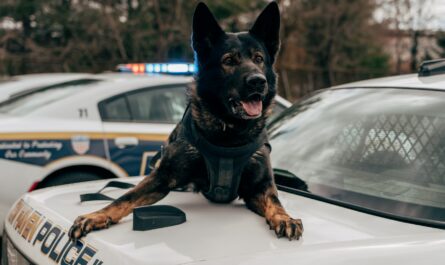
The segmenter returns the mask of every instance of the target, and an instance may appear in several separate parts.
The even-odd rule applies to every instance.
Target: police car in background
[[[7,100],[14,97],[19,96],[24,93],[28,93],[39,89],[43,89],[49,86],[58,84],[63,83],[76,82],[74,81],[89,79],[94,77],[93,75],[85,73],[50,73],[46,74],[36,74],[20,75],[11,77],[0,82],[0,102]]]
[[[0,183],[0,228],[6,212],[17,198],[23,193],[39,188],[77,182],[111,178],[120,178],[150,173],[149,161],[160,148],[177,122],[181,119],[187,103],[186,88],[194,78],[181,74],[190,74],[193,70],[193,64],[137,64],[119,66],[119,70],[137,74],[112,73],[96,75],[74,81],[52,85],[20,95],[0,104]],[[275,114],[283,110],[291,104],[280,98],[276,105]],[[176,75],[161,75],[157,73],[172,73]]]

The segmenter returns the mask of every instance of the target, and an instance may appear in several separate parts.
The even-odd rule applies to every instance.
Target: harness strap
[[[210,184],[208,190],[203,193],[206,198],[214,202],[223,203],[231,202],[238,197],[238,189],[243,169],[253,154],[264,145],[268,145],[267,140],[267,135],[265,130],[252,142],[242,146],[236,147],[225,147],[217,146],[207,141],[204,136],[200,134],[192,120],[190,109],[188,107],[182,120],[183,128],[179,135],[184,138],[191,144],[196,147],[203,157],[205,161]]]
[[[108,200],[112,201],[115,200],[115,199],[106,195],[102,193],[101,193],[104,189],[112,187],[115,188],[126,189],[131,188],[135,186],[134,184],[124,182],[116,181],[109,181],[106,185],[96,192],[94,193],[89,193],[81,194],[80,197],[80,202],[93,201],[104,200]]]
[[[81,194],[80,197],[80,202],[94,201],[98,201],[105,200],[112,201],[115,199],[111,197],[101,193],[87,193],[85,194]]]

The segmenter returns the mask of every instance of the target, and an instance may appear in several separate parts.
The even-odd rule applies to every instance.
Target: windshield
[[[88,88],[90,84],[96,83],[100,80],[86,79],[82,79],[63,83],[46,87],[15,97],[0,104],[0,113],[4,113],[14,115],[20,115],[29,113],[37,109],[60,99],[65,98],[73,94]]]
[[[445,93],[439,91],[381,88],[327,90],[311,97],[285,111],[281,117],[270,125],[269,130],[273,151],[271,157],[273,166],[290,172],[306,182],[309,192],[332,199],[399,216],[445,222]]]
[[[281,113],[287,108],[282,105],[278,103],[276,103],[273,107],[273,111],[267,120],[271,122],[281,114]]]

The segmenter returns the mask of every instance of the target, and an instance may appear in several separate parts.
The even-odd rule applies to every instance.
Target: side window
[[[178,86],[174,87],[148,89],[129,94],[127,95],[128,101],[132,116],[133,121],[142,122],[158,122],[175,123],[179,122],[186,107],[187,102],[185,86]]]
[[[102,104],[103,110],[103,119],[107,121],[131,121],[131,117],[126,100],[125,95],[121,95],[123,96],[118,97],[106,102]]]

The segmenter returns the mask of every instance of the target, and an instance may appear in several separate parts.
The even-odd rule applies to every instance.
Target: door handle
[[[137,146],[139,143],[138,138],[134,137],[117,137],[119,138],[115,138],[114,142],[116,146],[120,149],[122,149],[131,146]]]

